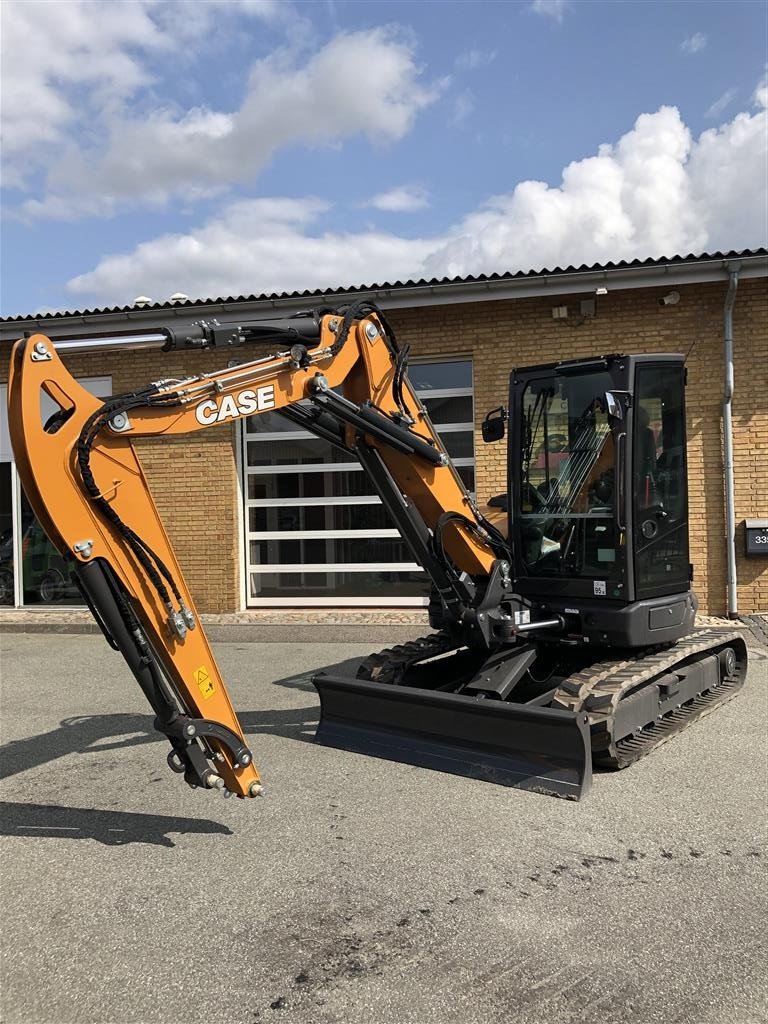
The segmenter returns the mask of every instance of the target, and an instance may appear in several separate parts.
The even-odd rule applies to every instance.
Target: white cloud
[[[318,220],[329,208],[319,200],[253,200],[232,205],[197,231],[184,235],[167,235],[141,245],[129,254],[106,257],[90,272],[68,282],[70,291],[99,303],[126,302],[141,291],[160,298],[178,289],[195,296],[371,284],[413,277],[457,276],[754,247],[765,245],[768,214],[766,151],[768,85],[764,79],[754,93],[756,108],[694,139],[673,106],[639,116],[632,129],[614,143],[600,146],[596,155],[567,165],[557,188],[540,181],[524,181],[508,193],[495,197],[440,236],[410,239],[383,232],[338,233],[318,231]]]
[[[768,161],[765,142],[768,134],[768,90],[765,77],[756,89],[753,99],[757,110],[753,113],[741,112],[731,121],[717,128],[709,129],[703,133],[694,147],[687,169],[696,206],[704,220],[707,236],[706,245],[711,251],[745,247],[750,248],[768,245],[766,234],[768,222]]]
[[[450,124],[454,127],[462,127],[475,109],[475,105],[474,96],[471,90],[465,90],[454,99],[453,108],[450,118]]]
[[[375,143],[397,140],[409,131],[418,112],[435,100],[445,83],[425,86],[410,43],[384,28],[341,34],[303,60],[292,31],[290,43],[253,64],[240,108],[231,110],[152,105],[152,68],[182,51],[205,62],[209,57],[211,27],[227,16],[242,12],[268,22],[293,24],[290,4],[253,2],[122,0],[98,5],[99,18],[93,18],[94,5],[82,0],[59,3],[11,0],[4,5],[4,93],[6,184],[23,186],[33,165],[49,166],[44,194],[32,196],[21,208],[26,217],[74,218],[95,212],[108,214],[130,203],[163,203],[177,193],[186,198],[218,192],[238,182],[251,181],[278,148],[289,145],[328,146],[355,135],[365,135]],[[34,59],[29,52],[28,39],[35,38]]]
[[[752,99],[754,105],[758,108],[768,108],[768,68],[767,66],[762,78],[755,89]]]
[[[707,39],[706,35],[700,32],[696,32],[682,41],[680,48],[685,54],[692,55],[699,52],[704,49],[707,43]]]
[[[130,301],[135,294],[145,293],[160,301],[179,289],[190,296],[210,296],[333,287],[344,281],[385,281],[416,272],[429,252],[430,242],[410,241],[391,234],[370,231],[351,235],[336,230],[310,234],[319,217],[329,209],[328,204],[312,198],[299,200],[248,200],[234,203],[200,229],[189,234],[166,235],[138,246],[131,254],[105,257],[94,271],[70,280],[68,288],[75,295],[115,297],[116,301]]]
[[[52,2],[45,0],[4,0],[2,11],[2,95],[3,147],[6,164],[6,184],[22,185],[30,164],[43,162],[51,146],[64,144],[78,124],[93,125],[100,117],[111,112],[154,80],[149,64],[160,55],[165,59],[183,41],[206,36],[213,20],[238,13],[273,19],[279,6],[271,0],[256,4],[249,0],[232,0],[226,4],[210,0],[179,0],[175,3],[163,3],[158,0],[116,0],[96,6],[87,0]]]
[[[698,230],[698,220],[692,210],[684,164],[690,149],[690,135],[674,108],[661,108],[657,113],[640,115],[633,129],[615,145],[601,145],[597,155],[566,166],[560,187],[553,188],[540,181],[525,181],[510,193],[491,199],[484,208],[467,217],[447,244],[432,253],[427,270],[451,274],[484,273],[507,267],[542,267],[624,258],[642,251],[647,255],[678,251],[681,237],[691,238],[691,248],[698,248],[704,240]]]
[[[254,17],[266,22],[277,22],[286,18],[296,21],[297,16],[290,3],[282,3],[278,0],[171,0],[145,0],[151,9],[154,18],[164,31],[177,38],[197,39],[208,35],[214,27],[220,26],[221,20],[229,15],[238,14]]]
[[[91,4],[75,2],[57,3],[11,1],[3,4],[2,86],[3,144],[6,158],[39,145],[63,140],[77,113],[69,91],[84,87],[98,92],[104,102],[128,96],[152,80],[145,67],[131,52],[139,49],[149,51],[165,48],[166,41],[144,5],[119,1],[100,8],[100,18],[94,18]]]
[[[705,118],[714,119],[720,117],[735,98],[738,92],[737,88],[729,88],[716,100],[712,104],[705,113]]]
[[[458,55],[454,63],[455,68],[460,71],[470,71],[487,66],[493,62],[497,55],[496,51],[486,51],[474,48],[472,48]]]
[[[429,197],[426,189],[417,185],[404,185],[376,195],[365,204],[377,209],[388,212],[413,212],[429,206]]]
[[[425,266],[426,274],[467,274],[674,255],[698,251],[766,245],[768,170],[764,142],[768,124],[763,93],[759,88],[754,97],[759,108],[753,113],[740,113],[732,122],[704,133],[695,142],[676,108],[666,107],[638,118],[633,129],[613,145],[601,145],[597,155],[566,166],[559,188],[535,181],[522,182],[511,193],[492,199],[484,208],[468,216],[430,256]]]
[[[549,18],[559,24],[563,22],[564,13],[567,6],[567,0],[534,0],[530,7],[533,12]]]

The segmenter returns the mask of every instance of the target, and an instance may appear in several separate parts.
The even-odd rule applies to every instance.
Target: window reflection
[[[21,550],[23,599],[25,604],[83,604],[82,598],[71,578],[68,564],[50,541],[32,512],[26,497],[22,493],[21,510]]]
[[[608,416],[601,396],[612,387],[608,373],[558,374],[528,383],[523,398],[521,433],[523,439],[520,520],[523,558],[532,575],[579,577],[608,579],[622,575],[614,516],[615,449]]]
[[[685,425],[683,369],[678,365],[641,366],[637,371],[634,451],[635,557],[636,588],[639,597],[651,597],[687,589],[689,584],[688,515],[686,498]]]
[[[366,599],[373,600],[391,598],[427,598],[430,590],[429,580],[422,571],[370,571],[363,572],[346,571],[319,572],[283,572],[250,574],[250,598],[295,598]]]

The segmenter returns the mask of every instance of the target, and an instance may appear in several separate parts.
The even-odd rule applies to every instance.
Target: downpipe
[[[732,403],[734,388],[733,337],[733,311],[739,279],[737,270],[729,270],[729,285],[724,308],[724,392],[722,410],[723,428],[726,538],[727,577],[727,614],[730,619],[738,618],[738,608],[735,533],[735,503],[733,449]]]

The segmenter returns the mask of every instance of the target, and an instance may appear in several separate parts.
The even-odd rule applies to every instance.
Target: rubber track
[[[697,632],[671,646],[648,654],[647,650],[627,659],[610,662],[598,662],[595,666],[573,674],[561,683],[553,699],[552,706],[576,712],[587,711],[590,721],[594,764],[616,769],[626,767],[662,744],[687,726],[733,697],[741,687],[745,678],[747,657],[745,639],[740,631],[710,629]],[[736,677],[726,680],[664,716],[649,723],[639,722],[636,732],[616,742],[612,734],[614,716],[621,700],[681,663],[700,655],[714,654],[726,647],[734,647],[737,661]]]
[[[418,663],[460,648],[461,644],[447,634],[439,632],[370,655],[362,662],[355,675],[359,679],[381,682],[393,685],[400,685],[409,669]]]

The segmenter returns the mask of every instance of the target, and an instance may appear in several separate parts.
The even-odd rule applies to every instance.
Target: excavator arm
[[[73,576],[109,643],[123,655],[155,712],[155,727],[170,740],[169,765],[194,786],[217,788],[244,798],[261,794],[260,778],[189,591],[155,505],[133,443],[134,439],[192,433],[266,411],[281,411],[312,432],[356,453],[414,554],[433,579],[449,618],[467,623],[467,614],[493,579],[497,587],[509,585],[509,558],[503,536],[478,513],[407,378],[407,346],[400,349],[380,310],[362,301],[345,309],[281,321],[229,324],[202,321],[180,335],[166,330],[166,348],[227,348],[272,337],[292,343],[285,351],[206,374],[161,381],[102,402],[85,391],[69,374],[50,339],[38,333],[24,338],[14,346],[9,384],[9,425],[17,467],[29,503],[55,547],[71,562]],[[59,408],[44,424],[41,419],[41,391]]]

